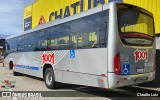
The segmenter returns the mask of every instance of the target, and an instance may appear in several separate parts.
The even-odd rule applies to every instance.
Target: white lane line
[[[12,77],[17,79],[22,80],[21,78],[11,75],[7,75],[7,76]]]
[[[17,97],[13,97],[13,100],[18,100]],[[9,91],[12,91],[10,88]]]

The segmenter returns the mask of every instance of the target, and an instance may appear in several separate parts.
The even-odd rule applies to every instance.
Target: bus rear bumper
[[[134,85],[147,82],[151,81],[155,79],[155,70],[154,72],[144,73],[145,74],[130,75],[117,75],[114,73],[108,73],[108,76],[109,88],[123,87],[124,86]]]

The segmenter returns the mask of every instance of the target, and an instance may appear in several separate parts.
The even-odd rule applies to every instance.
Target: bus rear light
[[[114,70],[115,74],[120,75],[122,74],[121,71],[120,58],[120,52],[119,52],[115,55],[114,60]]]

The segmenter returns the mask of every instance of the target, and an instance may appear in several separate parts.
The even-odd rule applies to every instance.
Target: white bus
[[[7,66],[11,69],[13,69],[13,75],[16,75],[20,73],[38,77],[44,79],[46,86],[50,89],[55,88],[57,82],[65,83],[82,85],[95,87],[108,88],[113,88],[137,84],[146,82],[154,80],[155,76],[156,59],[155,38],[154,22],[153,15],[149,12],[141,8],[132,5],[114,2],[106,4],[72,16],[50,22],[44,25],[39,26],[34,29],[25,32],[14,36],[11,36],[6,39],[5,56],[5,66]]]

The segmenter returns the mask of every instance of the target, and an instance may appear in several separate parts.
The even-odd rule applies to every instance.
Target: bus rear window
[[[119,8],[118,11],[118,25],[120,26],[118,26],[120,37],[122,41],[125,45],[140,46],[148,46],[152,45],[154,38],[154,23],[153,18],[149,15],[143,12],[141,12],[141,10],[137,8],[131,7],[127,7],[129,8]]]

